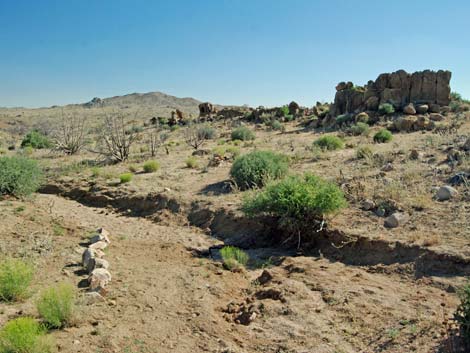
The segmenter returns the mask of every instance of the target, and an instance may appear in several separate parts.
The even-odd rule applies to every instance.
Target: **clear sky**
[[[294,100],[311,107],[317,100],[332,100],[337,82],[349,80],[361,85],[377,77],[379,73],[397,70],[448,69],[453,72],[452,89],[470,99],[470,1],[402,0],[317,0],[126,0],[0,0],[0,106],[20,106],[37,107],[89,101],[93,97],[106,97],[136,92],[160,91],[182,97],[192,97],[222,104],[279,105]]]

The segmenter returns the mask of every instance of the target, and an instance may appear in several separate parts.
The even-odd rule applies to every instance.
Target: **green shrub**
[[[295,115],[289,114],[284,116],[285,121],[289,122],[293,121],[295,117],[293,116]]]
[[[25,262],[18,259],[5,259],[0,262],[0,300],[7,301],[17,301],[25,298],[28,294],[28,288],[33,278],[33,267]]]
[[[395,113],[395,109],[393,105],[389,103],[383,103],[379,105],[378,112],[383,115]]]
[[[246,141],[255,139],[255,135],[253,131],[246,127],[242,126],[233,130],[231,134],[231,139],[234,140]]]
[[[187,168],[195,169],[199,167],[199,163],[197,158],[193,156],[189,157],[188,157],[185,162]]]
[[[133,174],[131,173],[124,173],[120,175],[119,174],[120,183],[126,183],[130,182],[133,178]]]
[[[455,320],[459,324],[461,336],[467,344],[470,344],[470,284],[466,284],[463,288],[459,290],[458,294],[460,299],[460,303],[454,315]]]
[[[31,147],[35,149],[41,149],[48,148],[52,147],[52,144],[47,137],[42,134],[38,131],[34,130],[30,132],[23,138],[21,145],[21,147]]]
[[[128,168],[131,173],[136,173],[138,171],[138,167],[136,165],[132,164],[131,166],[130,164]]]
[[[273,120],[268,126],[273,130],[278,131],[283,131],[285,130],[284,126],[281,122],[277,120]]]
[[[59,328],[65,326],[71,322],[74,314],[75,308],[76,292],[74,286],[68,283],[61,283],[56,286],[48,288],[42,292],[36,304],[38,312],[46,325],[51,328]]]
[[[373,138],[374,142],[379,143],[385,143],[391,141],[393,137],[392,133],[389,130],[385,129],[381,129],[375,134]]]
[[[286,105],[283,106],[279,108],[279,113],[280,111],[281,116],[285,117],[285,116],[289,115],[289,107]]]
[[[352,134],[356,136],[361,135],[367,136],[369,133],[369,125],[365,123],[361,122],[358,122],[350,128],[351,135]]]
[[[151,173],[155,172],[160,168],[160,164],[156,161],[148,161],[144,163],[143,168],[144,172],[147,173]]]
[[[319,138],[313,143],[314,145],[319,147],[323,150],[333,150],[342,149],[344,146],[344,142],[339,137],[331,135],[324,135]]]
[[[281,226],[287,226],[293,222],[296,226],[306,225],[307,227],[311,221],[317,219],[321,219],[325,215],[336,211],[346,206],[346,201],[341,190],[338,186],[331,182],[326,181],[312,174],[307,173],[302,176],[290,176],[280,181],[270,183],[260,192],[254,193],[245,198],[243,202],[242,209],[248,216],[267,215],[279,217]]]
[[[7,194],[18,196],[26,196],[36,191],[41,185],[43,178],[42,170],[39,167],[35,161],[22,157],[0,157],[0,195]]]
[[[100,167],[99,167],[96,166],[91,168],[91,176],[94,178],[96,178],[100,176],[102,171]]]
[[[6,323],[0,332],[0,353],[48,353],[52,351],[52,342],[49,338],[45,336],[46,330],[32,318],[28,317],[20,317]]]
[[[373,154],[373,151],[371,147],[369,146],[359,146],[357,150],[356,151],[356,157],[359,159],[368,159],[372,158]]]
[[[25,156],[31,156],[34,152],[34,148],[30,146],[24,146],[19,152],[20,155]]]
[[[346,123],[351,121],[352,119],[352,115],[348,114],[341,114],[343,115],[338,115],[335,119],[337,125],[342,125]]]
[[[216,131],[214,128],[207,126],[202,126],[204,127],[200,127],[197,131],[198,137],[200,139],[207,140],[214,139],[216,136]]]
[[[242,250],[236,247],[232,246],[225,246],[220,250],[221,258],[222,256],[224,266],[229,270],[234,270],[246,265],[249,259],[248,254]]]
[[[288,159],[285,155],[279,154],[269,151],[255,151],[239,157],[235,160],[230,171],[231,176],[240,189],[245,189],[255,187],[262,187],[267,181],[281,178],[287,174],[288,168]]]

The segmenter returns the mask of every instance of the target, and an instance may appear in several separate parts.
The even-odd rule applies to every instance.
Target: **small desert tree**
[[[104,119],[103,125],[100,130],[100,142],[99,140],[100,147],[99,152],[107,158],[117,162],[122,162],[128,159],[131,147],[138,138],[138,132],[132,129],[128,129],[128,124],[125,118],[122,114],[115,114],[113,115],[106,115]]]
[[[62,115],[61,119],[54,133],[54,139],[55,149],[69,155],[77,154],[85,145],[86,127],[86,117],[82,115],[74,114],[71,116],[66,116]]]
[[[197,125],[199,124],[195,124],[187,127],[184,132],[184,138],[187,145],[197,150],[203,145],[206,140],[206,135],[202,133],[201,132],[201,127]]]

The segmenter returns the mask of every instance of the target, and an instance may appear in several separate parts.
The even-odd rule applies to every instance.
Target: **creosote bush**
[[[362,135],[367,136],[369,133],[369,125],[365,123],[361,122],[358,122],[350,128],[350,131],[352,135],[357,136]]]
[[[22,157],[0,157],[0,195],[26,196],[36,191],[41,185],[43,178],[42,172],[36,161]]]
[[[31,147],[35,149],[43,149],[52,147],[52,144],[50,140],[44,135],[38,131],[36,130],[32,130],[34,131],[29,132],[23,139],[21,143],[21,147]]]
[[[342,139],[336,136],[330,135],[324,135],[319,138],[313,143],[314,145],[319,147],[323,150],[334,150],[341,149],[344,147],[344,143]]]
[[[187,168],[194,169],[198,168],[199,164],[198,159],[196,157],[192,156],[190,157],[188,157],[185,162]]]
[[[236,247],[232,246],[224,246],[220,251],[221,256],[223,260],[224,267],[229,270],[234,270],[246,266],[247,262],[248,262],[249,258],[248,254],[242,250]]]
[[[133,178],[133,174],[131,173],[124,173],[120,175],[119,174],[120,183],[129,183]]]
[[[261,187],[266,184],[266,182],[284,177],[287,174],[289,165],[287,156],[269,151],[254,151],[236,158],[230,171],[230,174],[237,186],[242,189],[246,189],[256,187]]]
[[[32,318],[28,317],[20,317],[6,323],[0,331],[0,353],[47,353],[52,352],[53,348],[52,340],[49,337],[45,336],[46,330]]]
[[[254,132],[247,127],[243,126],[242,126],[233,130],[231,134],[231,139],[234,140],[247,141],[256,139],[255,138],[255,136]]]
[[[71,323],[75,310],[76,292],[72,284],[66,283],[61,283],[56,286],[48,288],[42,292],[36,304],[38,312],[46,325],[51,328],[61,328]]]
[[[379,105],[378,112],[383,115],[395,113],[395,109],[393,105],[389,103],[383,103]]]
[[[160,168],[160,164],[156,161],[148,161],[144,163],[143,168],[144,172],[147,173],[151,173],[155,172]]]
[[[17,301],[25,298],[28,294],[28,289],[33,277],[33,267],[20,259],[5,259],[0,262],[0,300],[5,301]]]
[[[297,229],[304,227],[311,228],[315,220],[321,220],[326,215],[334,212],[346,206],[346,201],[343,193],[337,185],[312,174],[307,173],[302,176],[290,176],[280,181],[270,183],[262,190],[245,197],[242,206],[243,211],[249,216],[266,215],[274,216],[279,218],[279,226],[288,228],[288,230]]]
[[[381,129],[375,134],[373,138],[374,142],[379,143],[385,143],[391,141],[393,137],[392,133],[389,130],[385,129]]]
[[[215,129],[209,126],[202,126],[204,127],[200,127],[197,131],[197,133],[201,139],[208,140],[214,139],[216,137],[217,133]]]

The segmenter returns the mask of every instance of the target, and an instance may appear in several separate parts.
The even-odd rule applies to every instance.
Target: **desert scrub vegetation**
[[[467,284],[457,292],[460,300],[460,303],[454,315],[454,320],[458,323],[460,331],[461,336],[466,344],[469,345],[470,343],[470,284]]]
[[[323,150],[330,150],[328,151],[334,150],[341,149],[344,147],[344,143],[342,139],[336,136],[330,135],[325,135],[318,138],[318,139],[314,141],[313,145],[322,149]]]
[[[199,167],[199,163],[197,158],[193,156],[189,156],[185,161],[186,167],[191,169],[195,169]]]
[[[86,127],[86,117],[83,115],[74,114],[70,116],[62,116],[55,131],[54,130],[53,136],[54,148],[68,155],[73,155],[78,153],[86,144],[86,136],[87,132]]]
[[[374,153],[371,147],[367,145],[363,145],[365,146],[359,146],[356,151],[356,158],[359,159],[370,159],[372,158]]]
[[[29,195],[37,190],[40,186],[43,180],[43,174],[41,169],[38,165],[36,161],[22,157],[8,157],[4,156],[0,158],[0,195],[13,195],[19,197]]]
[[[19,259],[8,258],[0,261],[0,300],[9,302],[22,300],[28,296],[28,289],[33,278],[33,266]]]
[[[243,126],[242,126],[235,129],[231,132],[231,139],[234,140],[246,141],[253,140],[255,139],[255,135],[253,131],[247,127]]]
[[[216,138],[217,134],[217,131],[213,128],[209,126],[203,126],[199,128],[198,127],[197,132],[198,134],[201,139],[206,140],[210,140]]]
[[[72,321],[75,310],[76,292],[72,284],[66,283],[61,283],[53,287],[48,288],[41,293],[36,305],[39,314],[47,327],[54,328],[60,328],[69,325]]]
[[[248,262],[249,258],[248,254],[242,250],[236,247],[232,246],[224,246],[220,251],[221,256],[223,261],[223,264],[225,268],[231,271],[239,269],[242,267],[245,267]]]
[[[382,103],[381,105],[380,103],[378,110],[379,114],[386,115],[391,114],[395,112],[395,109],[393,105],[389,103]]]
[[[269,151],[254,151],[236,158],[230,171],[230,175],[238,187],[242,189],[246,189],[256,187],[261,187],[266,184],[269,180],[273,180],[281,178],[287,174],[289,165],[287,156]]]
[[[145,173],[151,173],[155,172],[160,168],[160,164],[156,161],[148,161],[143,164],[143,169]]]
[[[133,174],[131,173],[123,173],[119,175],[120,182],[121,184],[128,183],[133,179]]]
[[[379,143],[385,143],[391,141],[393,137],[392,133],[389,130],[385,129],[381,129],[375,134],[373,138],[374,142]]]
[[[0,331],[0,353],[48,353],[53,351],[53,345],[50,337],[46,337],[46,329],[32,318],[28,317],[20,317],[6,323]]]
[[[129,123],[123,115],[106,115],[103,124],[99,129],[99,140],[98,153],[105,157],[107,159],[116,162],[121,162],[126,161],[129,157],[132,145],[137,141],[139,136],[138,132],[128,128]]]
[[[366,136],[369,134],[369,126],[367,123],[361,122],[357,122],[355,125],[351,126],[351,127],[349,130],[352,135],[357,136],[361,135]]]
[[[36,130],[32,130],[34,131],[29,132],[23,139],[21,143],[21,147],[30,147],[34,149],[43,149],[52,147],[52,144],[48,137],[44,135],[40,132]]]
[[[262,190],[245,197],[242,204],[242,209],[244,213],[251,217],[261,215],[266,215],[278,217],[280,226],[290,231],[294,230],[298,231],[304,227],[311,229],[314,224],[322,221],[325,215],[333,213],[346,206],[346,201],[343,193],[337,185],[312,174],[307,173],[302,176],[290,176],[280,181],[275,181],[270,183]]]

